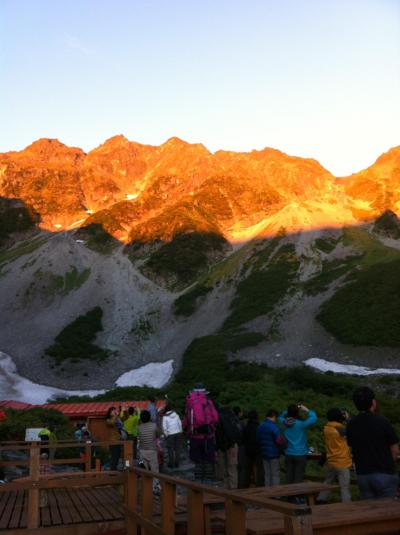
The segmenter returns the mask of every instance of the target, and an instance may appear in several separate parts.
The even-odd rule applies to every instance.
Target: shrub
[[[100,361],[108,357],[108,352],[92,343],[96,336],[96,332],[103,330],[101,318],[103,313],[101,307],[95,307],[84,315],[77,318],[60,332],[55,339],[55,344],[46,349],[46,354],[54,358],[58,364],[67,359],[78,360],[84,360],[86,359]]]
[[[73,435],[72,427],[70,427],[68,418],[58,411],[51,409],[33,408],[25,411],[18,410],[6,409],[7,420],[0,425],[0,441],[19,440],[25,440],[25,428],[36,428],[43,427],[46,423],[54,426],[56,435],[58,439],[70,439]]]

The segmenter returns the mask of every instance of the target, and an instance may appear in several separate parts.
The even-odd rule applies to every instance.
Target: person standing
[[[162,420],[162,429],[163,433],[166,438],[166,441],[168,453],[168,468],[178,468],[180,460],[180,446],[182,430],[182,423],[178,414],[172,410],[171,406],[167,405],[165,408],[164,414]]]
[[[215,427],[218,422],[218,413],[215,408],[213,401],[208,398],[208,393],[202,383],[197,383],[193,389],[186,397],[186,405],[183,426],[188,435],[190,443],[190,459],[195,465],[195,479],[199,479],[203,481],[210,479],[214,476],[215,454]]]
[[[242,445],[239,449],[239,467],[241,463],[240,449],[243,448],[243,469],[239,471],[239,488],[248,488],[250,485],[254,474],[254,481],[256,486],[262,486],[264,482],[264,473],[260,446],[257,439],[257,433],[259,426],[259,419],[257,411],[252,410],[247,413],[247,422],[243,429],[242,439]]]
[[[149,402],[147,407],[147,411],[149,411],[151,420],[150,421],[158,425],[159,415],[156,404],[156,398],[153,396],[149,396]]]
[[[140,457],[144,464],[146,469],[150,470],[157,473],[159,472],[158,454],[157,447],[157,442],[158,432],[156,423],[151,421],[151,413],[147,410],[142,410],[140,416],[140,422],[138,430],[139,445],[140,451]]]
[[[127,440],[131,440],[133,443],[134,457],[136,460],[137,456],[138,430],[140,419],[140,413],[136,408],[132,406],[128,408],[128,413],[124,412],[124,414],[122,418],[123,422],[123,427],[125,431],[127,436]]]
[[[280,484],[280,448],[284,443],[285,440],[282,435],[279,428],[276,423],[278,416],[278,412],[273,409],[269,409],[266,415],[266,418],[259,427],[257,431],[257,440],[260,446],[264,470],[264,485],[268,487]]]
[[[55,426],[50,424],[49,429],[50,432],[48,436],[49,444],[50,448],[49,449],[49,458],[50,460],[54,460],[56,454],[57,438],[55,431]]]
[[[47,422],[38,434],[39,440],[40,438],[41,443],[48,445],[50,436],[51,435],[50,426]],[[41,448],[41,453],[46,453],[48,457],[49,455],[49,449],[47,448]]]
[[[327,413],[327,423],[324,428],[324,437],[326,453],[327,474],[325,480],[325,484],[331,484],[337,479],[339,483],[342,502],[347,502],[351,501],[350,484],[350,469],[352,465],[352,461],[349,447],[346,438],[346,429],[344,423],[346,419],[346,414],[338,408],[330,408]],[[320,504],[328,501],[330,495],[330,491],[323,491],[318,495],[317,500]]]
[[[288,409],[281,414],[278,419],[283,426],[284,432],[284,436],[287,442],[287,447],[285,450],[285,458],[286,480],[287,484],[304,482],[304,478],[308,451],[308,446],[306,430],[317,422],[317,417],[316,413],[305,406],[301,404],[297,405],[289,405]]]
[[[353,401],[359,413],[348,422],[347,429],[347,439],[353,454],[357,476],[357,481],[361,499],[366,499],[390,497],[396,497],[398,484],[398,477],[396,473],[395,462],[399,454],[398,437],[394,429],[387,419],[377,414],[377,403],[374,392],[368,387],[361,387],[354,390]]]
[[[230,490],[238,488],[238,450],[239,446],[242,442],[242,432],[241,423],[237,415],[228,407],[222,407],[219,412],[219,420],[216,429],[216,439],[217,463],[219,476],[224,482],[225,487]]]
[[[109,407],[106,417],[106,422],[108,429],[109,433],[108,440],[113,441],[121,441],[120,430],[122,424],[119,415],[120,411],[115,407]],[[121,444],[111,444],[109,448],[111,460],[110,461],[110,470],[117,470],[118,465],[121,457]]]

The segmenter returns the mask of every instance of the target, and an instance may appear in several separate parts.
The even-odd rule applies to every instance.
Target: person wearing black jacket
[[[359,413],[348,422],[347,429],[347,441],[352,450],[357,476],[357,481],[361,499],[371,499],[396,497],[399,480],[395,465],[399,452],[399,439],[393,427],[387,419],[377,414],[377,403],[374,392],[368,387],[358,387],[353,394],[353,401]]]
[[[220,479],[223,479],[225,487],[229,489],[234,489],[238,488],[238,448],[242,438],[242,432],[240,420],[229,407],[219,407],[219,420],[216,429],[217,470]]]
[[[259,420],[258,413],[254,410],[248,412],[248,416],[247,423],[243,431],[243,444],[245,455],[243,481],[240,481],[242,488],[248,488],[252,480],[253,473],[256,486],[264,486],[264,474],[263,465],[260,446],[257,440],[257,430],[259,426]]]

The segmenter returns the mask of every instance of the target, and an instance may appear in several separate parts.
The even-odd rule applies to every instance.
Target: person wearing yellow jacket
[[[337,478],[340,488],[342,502],[347,502],[351,501],[350,486],[350,469],[352,465],[352,459],[346,437],[346,429],[344,423],[346,419],[346,414],[340,408],[333,408],[327,411],[327,423],[324,428],[324,437],[326,452],[327,475],[326,473],[325,483],[332,484]],[[330,491],[323,491],[318,495],[317,502],[327,502],[330,495]]]
[[[120,417],[123,423],[123,427],[127,435],[127,439],[133,441],[134,454],[134,458],[138,458],[137,457],[138,430],[140,418],[140,412],[136,408],[132,406],[128,408],[128,414],[126,411],[122,411]]]

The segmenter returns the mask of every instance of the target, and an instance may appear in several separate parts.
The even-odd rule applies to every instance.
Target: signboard
[[[43,427],[39,428],[27,428],[25,431],[25,441],[40,441],[39,434],[41,430],[42,432]]]

